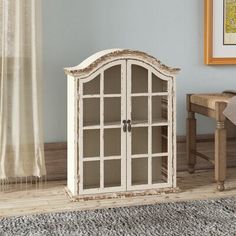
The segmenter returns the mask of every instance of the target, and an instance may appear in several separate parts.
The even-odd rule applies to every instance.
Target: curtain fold
[[[34,176],[41,177],[46,174],[44,155],[42,116],[42,96],[41,91],[42,87],[41,62],[41,0],[0,0],[0,179]]]

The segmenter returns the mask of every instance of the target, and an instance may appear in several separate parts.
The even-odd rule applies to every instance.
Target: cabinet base
[[[180,191],[179,187],[171,188],[155,189],[147,190],[120,192],[114,193],[98,194],[80,195],[72,195],[71,191],[66,187],[65,186],[65,191],[70,201],[81,201],[96,200],[111,199],[118,198],[122,199],[131,197],[146,196],[155,195],[159,195],[169,193],[176,193]]]

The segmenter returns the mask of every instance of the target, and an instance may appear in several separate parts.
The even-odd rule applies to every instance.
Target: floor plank
[[[160,203],[166,202],[183,201],[202,199],[208,199],[225,197],[236,196],[236,168],[229,168],[227,174],[226,190],[223,192],[219,192],[215,189],[216,185],[213,179],[214,175],[212,170],[197,171],[195,174],[191,175],[186,172],[178,172],[178,186],[180,189],[179,193],[163,194],[152,196],[135,197],[123,199],[96,200],[76,202],[70,202],[65,193],[64,189],[66,182],[64,181],[50,181],[45,184],[41,184],[40,188],[36,189],[34,185],[28,185],[26,192],[24,184],[21,189],[10,189],[0,192],[0,217],[16,216],[30,214],[67,211],[104,208],[137,205]]]

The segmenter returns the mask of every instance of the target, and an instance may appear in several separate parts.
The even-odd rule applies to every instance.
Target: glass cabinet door
[[[79,188],[81,194],[94,193],[121,191],[126,189],[126,134],[123,130],[123,120],[126,120],[126,98],[125,94],[126,88],[126,61],[117,61],[107,65],[97,72],[90,78],[81,79],[79,83],[79,101],[80,105],[79,118],[79,160],[80,184]]]
[[[168,148],[168,143],[171,137],[170,132],[171,132],[169,119],[171,119],[168,114],[168,107],[171,107],[171,101],[170,96],[168,93],[168,82],[162,78],[159,77],[155,70],[146,64],[133,60],[129,60],[127,66],[127,117],[130,128],[127,134],[127,189],[130,190],[147,189],[156,184],[168,183],[168,157],[169,153]]]

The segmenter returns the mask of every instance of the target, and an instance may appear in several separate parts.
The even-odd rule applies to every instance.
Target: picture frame
[[[235,29],[235,33],[229,34],[226,29],[226,22],[229,18],[229,13],[228,9],[229,3],[235,2],[236,7],[236,0],[205,0],[204,7],[204,63],[208,65],[231,65],[236,64],[236,41],[236,27]],[[233,38],[227,37],[233,35]],[[236,17],[233,16],[236,22]],[[233,43],[230,42],[230,38],[233,42]],[[226,41],[226,36],[227,38],[227,44]]]

